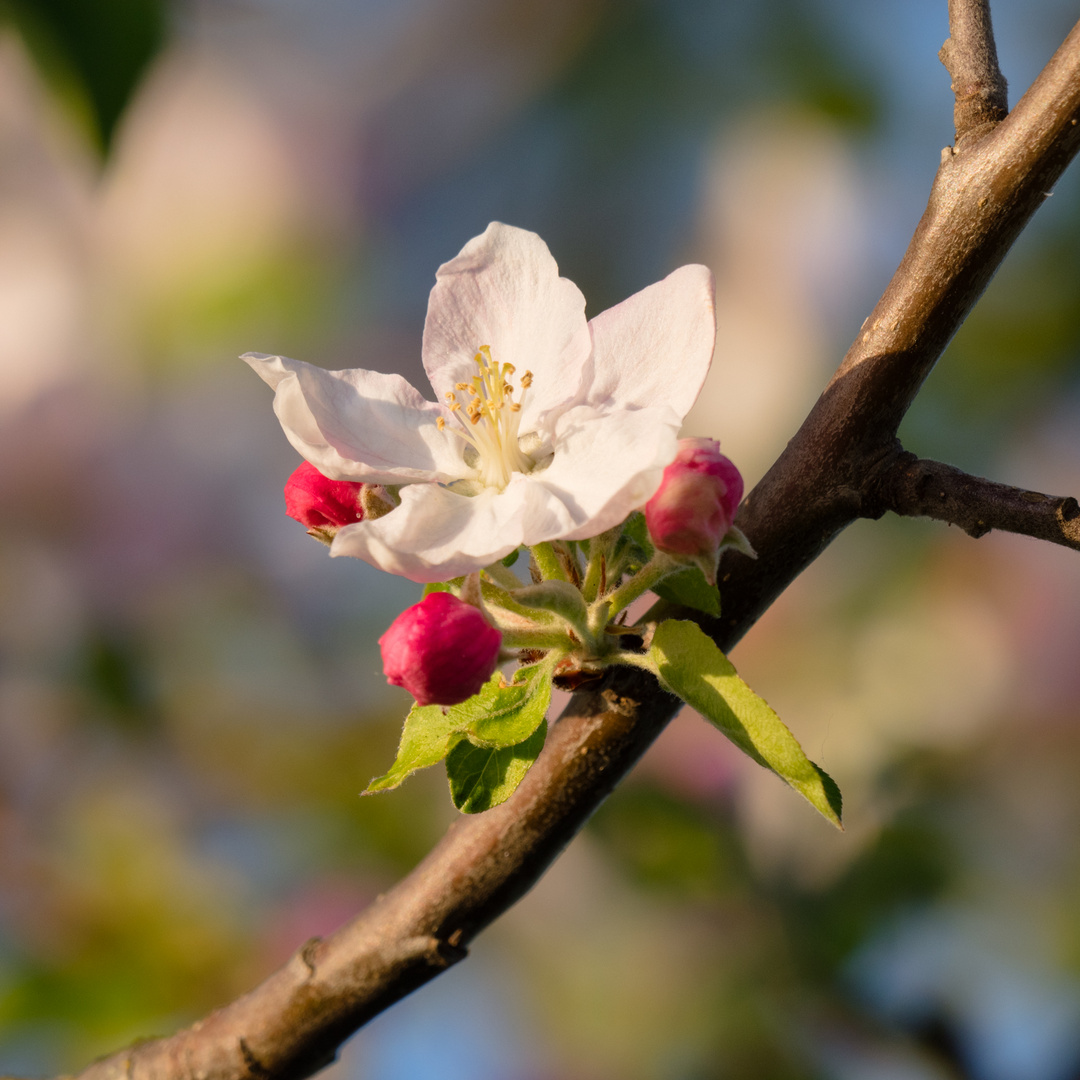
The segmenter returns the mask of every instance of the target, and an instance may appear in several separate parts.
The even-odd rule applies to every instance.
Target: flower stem
[[[503,589],[512,590],[521,587],[522,583],[514,573],[500,562],[496,562],[490,566],[486,567],[483,572],[486,577]]]
[[[639,570],[635,575],[624,582],[607,597],[611,605],[610,617],[614,617],[673,570],[671,560],[666,556],[658,553],[653,559]]]
[[[569,579],[557,554],[551,542],[542,542],[530,547],[531,552],[543,579],[548,580],[553,579],[565,581]]]
[[[567,633],[558,629],[554,630],[508,629],[501,629],[503,637],[503,646],[507,648],[522,648],[552,650],[557,650],[564,654],[569,654],[577,648],[579,643]]]

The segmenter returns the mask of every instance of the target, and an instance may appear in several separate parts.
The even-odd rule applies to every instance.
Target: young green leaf
[[[438,705],[421,706],[414,704],[406,718],[396,758],[388,772],[370,782],[363,794],[370,794],[395,788],[416,770],[437,764],[446,756],[457,733],[457,722],[452,709],[445,711]]]
[[[449,711],[457,710],[462,720],[460,731],[465,734],[477,745],[492,747],[509,747],[517,745],[532,735],[544,720],[551,697],[551,666],[542,662],[519,669],[510,684],[501,684],[495,677],[474,697]]]
[[[516,789],[542,749],[546,736],[546,722],[542,724],[529,738],[514,746],[494,748],[478,746],[465,737],[456,742],[445,760],[451,795],[455,806],[463,813],[478,813],[489,809],[506,800]]]
[[[551,673],[549,664],[542,662],[519,669],[510,683],[506,682],[498,670],[479,693],[461,704],[445,709],[437,705],[412,707],[406,719],[396,759],[387,773],[371,781],[364,794],[394,789],[414,771],[436,764],[448,755],[457,738],[465,735],[478,745],[490,748],[514,747],[528,739],[543,722],[551,698]]]
[[[771,708],[737,674],[731,663],[710,638],[693,622],[669,619],[658,626],[653,639],[650,654],[662,683],[709,720],[754,760],[775,772],[804,797],[830,822],[841,828],[841,799],[838,787],[827,774],[807,758],[796,739]]]
[[[678,571],[663,579],[654,586],[652,591],[665,600],[690,607],[713,616],[720,616],[720,595],[716,587],[708,584],[701,569],[695,566]]]

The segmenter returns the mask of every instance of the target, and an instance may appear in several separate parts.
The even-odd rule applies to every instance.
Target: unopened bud
[[[490,624],[481,611],[447,592],[434,592],[400,614],[379,640],[385,674],[389,684],[405,687],[421,705],[455,705],[478,693],[496,670],[502,642],[501,632]]]
[[[326,477],[312,464],[305,461],[291,475],[284,488],[287,514],[308,527],[341,526],[362,520],[363,516],[360,499],[363,484],[359,482],[335,480]]]
[[[745,550],[750,547],[742,535],[732,524],[743,493],[743,480],[737,468],[720,450],[717,440],[706,438],[680,439],[675,460],[665,469],[659,489],[645,507],[646,522],[653,542],[659,550],[672,555],[685,557],[700,565],[710,583],[714,585],[718,553],[727,540]]]

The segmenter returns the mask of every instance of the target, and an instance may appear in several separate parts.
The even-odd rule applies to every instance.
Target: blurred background
[[[691,260],[715,271],[720,325],[715,365],[686,433],[716,435],[753,484],[792,434],[899,262],[953,128],[949,81],[935,54],[948,33],[945,1],[775,0],[283,0],[5,0],[0,22],[0,1071],[32,1074],[74,1069],[138,1036],[167,1033],[253,985],[310,936],[330,931],[414,865],[454,816],[439,769],[379,798],[357,795],[391,761],[409,696],[383,683],[375,640],[419,588],[327,552],[284,515],[280,488],[298,460],[274,421],[268,391],[236,357],[247,349],[400,372],[424,387],[418,347],[434,269],[494,219],[537,230],[597,312]],[[811,1080],[1069,1080],[1080,1076],[1080,575],[1077,553],[995,533],[977,542],[938,523],[890,518],[851,527],[755,628],[733,658],[845,791],[847,832],[839,834],[692,713],[681,716],[533,893],[476,943],[470,959],[373,1022],[346,1045],[332,1080]],[[929,382],[902,433],[909,450],[1055,495],[1080,493],[1080,181],[1075,166],[1029,228]],[[1068,0],[996,0],[994,14],[1002,63],[1015,102],[1077,18]]]

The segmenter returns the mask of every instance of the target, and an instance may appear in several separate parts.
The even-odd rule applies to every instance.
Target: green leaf
[[[516,563],[519,557],[521,549],[517,548],[502,559],[501,562],[504,567],[510,568]]]
[[[364,794],[397,788],[413,771],[436,764],[447,756],[455,742],[463,736],[472,739],[474,744],[492,749],[511,748],[527,740],[543,722],[551,698],[551,673],[549,664],[542,662],[519,669],[510,683],[506,683],[501,672],[497,671],[479,693],[462,703],[445,709],[437,705],[424,706],[414,705],[406,718],[397,755],[389,771],[371,781]]]
[[[662,683],[703,715],[755,761],[775,772],[804,797],[830,822],[841,828],[841,797],[838,787],[826,773],[807,758],[796,739],[771,708],[737,674],[732,664],[709,637],[693,621],[669,620],[659,624],[654,636],[650,654]]]
[[[516,789],[542,749],[546,736],[546,722],[542,724],[529,738],[514,746],[495,748],[477,746],[467,738],[462,738],[454,745],[446,759],[446,766],[452,800],[462,813],[479,813],[494,807],[507,799]]]
[[[509,684],[501,683],[498,674],[474,697],[450,710],[461,718],[459,730],[477,744],[497,748],[517,745],[532,735],[544,720],[551,696],[551,666],[542,662],[519,669]]]
[[[150,63],[166,42],[166,12],[163,0],[11,0],[0,4],[0,23],[10,18],[21,32],[40,69],[70,108],[86,122],[102,152],[107,153],[118,122]]]
[[[416,770],[437,764],[446,756],[457,733],[456,722],[451,710],[444,711],[439,705],[422,706],[414,704],[406,718],[396,758],[389,771],[383,775],[372,780],[363,793],[370,794],[395,788]]]
[[[720,614],[720,596],[717,588],[708,584],[701,569],[695,566],[681,570],[665,578],[653,587],[653,591],[663,599],[699,610],[715,617]]]

